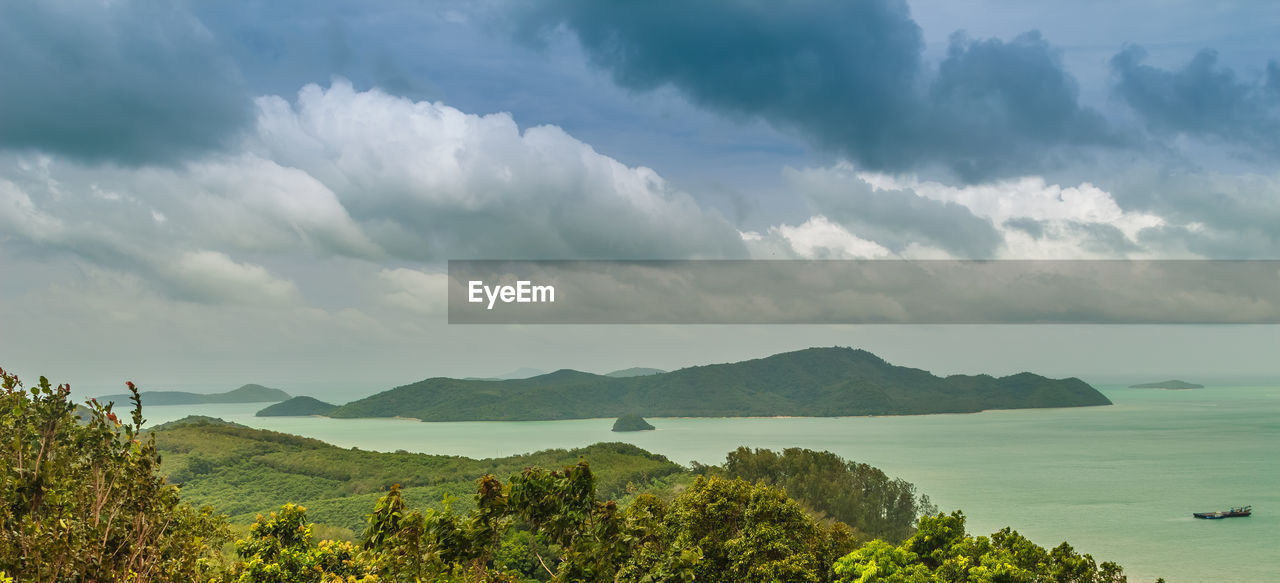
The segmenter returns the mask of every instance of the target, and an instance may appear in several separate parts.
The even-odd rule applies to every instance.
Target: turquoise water
[[[1158,575],[1173,583],[1225,582],[1270,583],[1280,579],[1280,387],[1216,387],[1187,391],[1103,388],[1115,406],[1048,410],[991,411],[977,414],[858,418],[651,419],[658,431],[620,434],[610,432],[611,419],[535,422],[426,423],[386,419],[335,420],[317,417],[253,418],[260,405],[156,406],[146,411],[151,424],[194,414],[211,415],[252,426],[319,438],[339,446],[488,457],[608,441],[627,441],[681,463],[722,461],[725,453],[739,446],[779,448],[796,446],[832,451],[850,459],[869,463],[912,482],[944,510],[964,509],[972,533],[988,533],[1008,525],[1046,547],[1068,540],[1080,551],[1124,565],[1131,581],[1153,581]],[[1193,519],[1190,513],[1252,503],[1256,512],[1251,518],[1210,521]]]

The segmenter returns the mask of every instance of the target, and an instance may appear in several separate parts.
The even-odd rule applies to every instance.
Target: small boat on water
[[[1233,507],[1226,511],[1209,512],[1201,513],[1193,513],[1194,518],[1207,519],[1220,519],[1232,517],[1247,517],[1251,515],[1251,506],[1243,506],[1241,507]]]

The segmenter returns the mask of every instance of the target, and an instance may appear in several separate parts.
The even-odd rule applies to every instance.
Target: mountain
[[[236,389],[222,393],[207,394],[176,391],[144,391],[139,394],[145,406],[225,403],[281,402],[289,399],[290,395],[281,390],[254,384],[246,384]],[[128,405],[130,394],[117,394],[98,398],[102,402],[114,401],[118,406]]]
[[[259,417],[282,416],[299,416],[322,415],[326,414],[337,408],[337,406],[308,396],[297,396],[285,401],[276,403],[258,411],[255,415]]]
[[[1178,390],[1189,389],[1202,389],[1205,385],[1196,384],[1178,380],[1166,380],[1168,381],[1130,385],[1130,388],[1144,388]]]
[[[981,410],[1108,405],[1112,402],[1091,386],[1076,378],[1054,380],[1027,372],[1005,377],[954,375],[942,379],[922,370],[891,365],[868,351],[845,348],[812,348],[743,362],[692,367],[662,374],[618,378],[565,369],[529,379],[497,381],[432,378],[379,393],[339,407],[328,415],[336,418],[409,416],[427,421],[536,420],[615,417],[630,413],[648,417],[825,416],[892,415],[976,412]]]
[[[617,378],[625,378],[641,376],[646,376],[665,373],[666,371],[654,368],[634,367],[615,371],[603,375],[605,376]]]

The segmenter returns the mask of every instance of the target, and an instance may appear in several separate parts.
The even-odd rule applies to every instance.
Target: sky
[[[117,391],[127,378],[153,389],[222,390],[250,381],[337,396],[362,394],[432,376],[491,376],[520,367],[606,371],[633,366],[677,368],[828,344],[866,348],[893,362],[943,373],[1019,372],[1106,378],[1199,373],[1201,380],[1274,376],[1275,326],[450,326],[445,317],[445,261],[453,259],[1280,259],[1280,49],[1280,8],[1274,2],[925,0],[631,2],[575,0],[438,2],[51,0],[0,3],[0,365],[31,379],[42,373],[92,395]]]

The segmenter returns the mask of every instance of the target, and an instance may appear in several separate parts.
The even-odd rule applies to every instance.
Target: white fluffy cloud
[[[807,199],[815,214],[800,226],[776,225],[764,235],[752,233],[747,239],[759,256],[762,249],[778,254],[769,244],[784,244],[785,249],[800,257],[870,257],[891,255],[907,258],[1057,259],[1187,257],[1183,247],[1164,241],[1151,242],[1147,235],[1170,224],[1166,218],[1154,213],[1123,209],[1112,194],[1088,182],[1073,186],[1050,184],[1039,176],[974,185],[956,186],[906,177],[858,172],[846,163],[829,167],[786,171],[793,191]],[[1191,232],[1197,225],[1186,225]]]
[[[300,92],[295,104],[276,96],[260,98],[257,131],[248,147],[270,159],[306,172],[331,189],[371,237],[396,257],[418,260],[450,258],[664,258],[741,256],[744,252],[734,229],[721,217],[700,207],[689,195],[674,189],[650,168],[627,166],[598,152],[554,126],[540,126],[521,130],[509,114],[471,115],[440,103],[415,102],[376,91],[357,92],[347,83],[338,80],[327,90],[311,84]]]
[[[335,295],[355,304],[371,301],[418,313],[437,313],[424,295],[443,291],[428,274],[410,269],[382,269],[385,262],[434,262],[450,258],[668,258],[745,256],[745,248],[734,227],[647,168],[626,166],[553,126],[520,129],[508,114],[472,115],[439,103],[415,102],[373,90],[361,92],[341,80],[328,87],[306,86],[292,103],[275,95],[257,99],[258,115],[239,152],[211,155],[178,166],[122,167],[16,153],[0,154],[0,243],[12,253],[30,253],[140,277],[159,292],[179,301],[276,304],[310,298],[311,283],[271,271],[283,265],[353,259],[374,265],[378,285],[326,281],[318,296]]]
[[[889,257],[893,252],[879,244],[859,237],[840,225],[833,222],[819,214],[798,225],[781,224],[770,228],[766,233],[747,232],[741,234],[752,250],[756,258],[783,257],[794,257],[814,259],[872,259]]]

